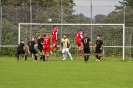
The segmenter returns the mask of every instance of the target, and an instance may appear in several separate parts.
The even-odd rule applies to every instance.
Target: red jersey
[[[83,32],[79,31],[76,36],[76,40],[77,39],[81,40],[83,38],[82,33]]]
[[[59,29],[55,28],[53,29],[51,35],[52,33],[52,39],[56,39],[57,41],[58,30]]]
[[[44,40],[44,45],[47,46],[45,45],[50,46],[50,37],[45,37]]]

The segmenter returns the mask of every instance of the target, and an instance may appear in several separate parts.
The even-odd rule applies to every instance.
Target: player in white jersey
[[[71,53],[69,52],[70,48],[70,43],[69,39],[66,38],[66,34],[63,34],[63,37],[61,41],[61,47],[63,56],[63,60],[66,60],[66,56],[67,58],[66,54],[67,52],[71,60],[73,60]]]

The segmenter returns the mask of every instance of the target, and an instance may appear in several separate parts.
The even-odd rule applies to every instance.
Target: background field
[[[104,58],[100,61],[102,62],[96,62],[94,58],[91,58],[88,63],[86,63],[84,62],[82,57],[75,57],[73,61],[72,62],[69,58],[65,61],[62,61],[61,58],[51,58],[49,62],[32,62],[32,60],[31,58],[26,62],[21,58],[20,62],[15,62],[16,58],[14,57],[0,57],[0,88],[132,88],[133,78],[133,70],[132,65],[133,67],[133,61],[128,61],[116,60],[112,58]]]

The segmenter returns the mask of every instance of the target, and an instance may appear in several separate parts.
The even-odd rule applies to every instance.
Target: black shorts
[[[30,50],[30,53],[37,54],[37,52],[34,48],[34,50]]]
[[[102,49],[98,48],[96,48],[95,53],[97,53],[101,54],[102,53]]]
[[[25,51],[23,50],[19,50],[18,49],[17,54],[25,54]]]
[[[84,55],[85,53],[90,54],[90,48],[88,47],[84,47]]]
[[[43,47],[38,47],[38,49],[41,53],[43,51]]]

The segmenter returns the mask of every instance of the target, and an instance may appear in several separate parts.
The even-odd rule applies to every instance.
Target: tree
[[[104,21],[106,17],[107,16],[103,14],[99,14],[95,16],[95,21],[100,23],[103,22],[104,22]]]
[[[125,23],[126,27],[133,27],[132,23],[133,25],[133,17],[132,19],[133,15],[132,16],[133,12],[133,0],[125,0],[119,3],[123,6],[116,6],[115,11],[112,11],[112,12],[108,14],[107,18],[105,20],[106,23],[123,23],[124,21],[124,8],[123,10],[125,4]]]

